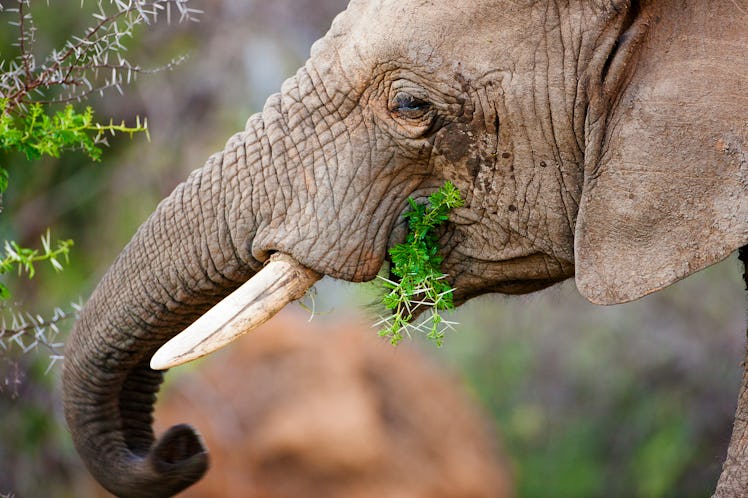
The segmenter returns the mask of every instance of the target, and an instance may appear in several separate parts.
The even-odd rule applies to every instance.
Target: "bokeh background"
[[[483,296],[464,305],[452,315],[461,324],[440,350],[416,338],[405,347],[420,349],[449,377],[458,378],[495,433],[518,497],[704,497],[713,490],[729,438],[744,351],[746,303],[736,256],[638,302],[612,307],[593,306],[579,296],[572,281],[526,297]],[[136,116],[147,116],[152,140],[140,136],[114,139],[102,162],[95,165],[77,153],[31,163],[18,156],[0,156],[11,172],[11,183],[0,218],[0,239],[14,239],[32,247],[50,225],[54,236],[76,240],[69,267],[59,276],[45,269],[32,281],[8,282],[25,308],[42,314],[87,296],[122,247],[163,197],[225,142],[306,59],[311,43],[325,32],[335,14],[345,8],[346,0],[205,0],[194,6],[204,10],[199,23],[161,25],[139,30],[128,51],[129,58],[145,66],[158,66],[181,54],[189,57],[174,69],[143,76],[121,96],[114,92],[90,101],[100,115],[133,122]],[[66,436],[59,401],[59,363],[46,373],[50,352],[42,348],[28,353],[0,350],[0,493],[23,497],[85,497],[94,492]],[[40,53],[90,24],[94,3],[35,2]],[[373,288],[324,279],[317,287],[315,320],[333,320],[356,309],[372,314]],[[0,12],[0,59],[12,55],[15,38],[7,13]],[[199,366],[173,373],[175,378],[202,375]]]

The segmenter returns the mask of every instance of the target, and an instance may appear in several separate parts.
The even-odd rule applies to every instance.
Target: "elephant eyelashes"
[[[398,92],[394,98],[391,106],[390,111],[402,118],[413,120],[417,120],[422,118],[428,114],[431,108],[431,104],[408,93],[404,92]]]

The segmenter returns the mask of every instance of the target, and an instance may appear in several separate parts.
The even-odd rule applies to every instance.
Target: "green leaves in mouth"
[[[449,180],[437,191],[430,195],[426,204],[419,204],[412,198],[407,199],[411,208],[403,215],[408,223],[408,234],[405,242],[394,246],[388,251],[392,262],[390,270],[395,279],[391,280],[379,275],[387,292],[382,298],[382,302],[387,309],[393,310],[392,314],[381,319],[375,326],[382,326],[378,335],[389,338],[391,344],[398,344],[406,334],[410,336],[411,331],[423,333],[441,347],[446,331],[455,324],[439,316],[439,311],[453,309],[453,291],[441,270],[442,257],[438,255],[437,229],[447,221],[451,210],[462,206],[464,201],[456,187]],[[430,313],[430,317],[417,324],[412,323],[416,312]]]

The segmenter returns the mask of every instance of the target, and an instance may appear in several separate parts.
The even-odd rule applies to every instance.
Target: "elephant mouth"
[[[151,359],[151,369],[164,370],[197,359],[223,347],[268,320],[290,302],[302,297],[322,275],[289,253],[276,251],[267,260],[263,269],[235,291],[217,304],[192,324],[161,347]],[[506,294],[525,294],[544,289],[569,277],[574,272],[537,273],[529,269],[549,268],[547,255],[535,253],[502,260],[478,258],[460,251],[461,242],[466,235],[462,229],[479,221],[473,217],[465,217],[466,210],[459,208],[449,222],[439,227],[437,238],[443,258],[442,269],[455,290],[454,302],[457,306],[478,295],[492,292]],[[409,228],[404,214],[411,208],[407,202],[393,218],[383,258],[389,264],[388,279],[398,280],[392,271],[392,263],[388,249],[406,241]],[[428,202],[428,192],[420,191],[411,196],[418,203]],[[542,258],[545,264],[537,264]]]
[[[506,295],[517,295],[528,294],[548,288],[567,279],[569,277],[558,277],[556,278],[549,278],[505,280],[488,285],[483,285],[479,287],[467,287],[468,284],[458,282],[455,286],[454,305],[458,306],[475,297],[491,293],[496,293]]]
[[[458,208],[451,214],[449,223],[441,227],[438,236],[440,249],[444,257],[443,270],[455,289],[454,298],[455,305],[460,305],[473,297],[487,293],[498,293],[508,295],[526,294],[539,291],[557,284],[573,275],[573,262],[559,261],[545,254],[538,252],[502,259],[479,257],[472,253],[466,254],[461,243],[467,235],[463,230],[480,222],[482,215],[465,208]],[[403,215],[410,208],[406,205],[398,215],[390,233],[388,248],[391,248],[406,241],[408,230],[407,222]],[[391,265],[387,275],[388,280],[396,281],[398,277],[393,274],[391,258],[388,251],[384,259]],[[427,196],[415,198],[416,202],[427,202]],[[538,268],[544,268],[548,271],[538,273]]]
[[[507,259],[479,259],[461,254],[458,247],[450,253],[450,260],[446,261],[446,265],[453,270],[456,276],[453,285],[455,289],[454,301],[457,306],[474,297],[488,293],[499,293],[507,295],[527,294],[541,290],[568,279],[574,275],[574,263],[555,258],[539,252]]]
[[[293,257],[283,253],[275,253],[268,260],[262,270],[231,294],[217,304],[192,324],[161,347],[151,359],[150,366],[155,370],[164,370],[197,359],[225,346],[268,320],[290,302],[302,297],[315,282],[321,278],[322,274],[305,266]],[[477,295],[493,292],[505,294],[524,294],[544,289],[573,275],[573,264],[556,261],[558,269],[552,272],[549,257],[541,252],[500,261],[476,259],[459,254],[459,235],[454,224],[448,224],[440,228],[439,243],[446,255],[443,265],[447,277],[455,289],[454,302],[458,305]],[[391,230],[388,246],[393,247],[407,238],[407,223],[400,214]],[[388,253],[384,258],[390,262],[389,279],[396,280]],[[537,273],[537,268],[546,268],[547,272]]]
[[[275,252],[267,259],[264,268],[244,284],[205,313],[183,331],[164,344],[151,358],[150,367],[155,370],[163,370],[192,361],[216,351],[267,321],[289,303],[302,297],[314,283],[322,277],[322,273],[310,268],[291,255],[283,252]],[[408,209],[407,204],[395,219],[388,238],[388,247],[404,242],[407,236],[408,227],[403,215]],[[415,202],[421,202],[427,198],[418,195]],[[385,260],[389,262],[389,253],[385,250]]]
[[[517,280],[502,282],[493,286],[490,292],[494,292],[511,295],[526,294],[542,290],[562,281],[567,277],[562,278]]]
[[[402,208],[397,212],[393,219],[392,225],[390,228],[387,244],[385,260],[389,262],[389,250],[397,245],[405,242],[407,237],[409,228],[407,220],[405,216],[411,209],[409,202],[404,202]],[[425,191],[412,194],[408,197],[412,199],[418,204],[424,204],[428,203],[428,198],[430,191]]]

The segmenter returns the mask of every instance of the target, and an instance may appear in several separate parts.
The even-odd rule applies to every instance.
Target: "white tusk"
[[[150,363],[151,369],[164,370],[200,358],[222,347],[265,322],[277,313],[287,304],[302,297],[313,284],[321,278],[320,274],[304,266],[288,255],[275,253],[262,270],[199,318],[183,331],[164,344],[153,356]]]

